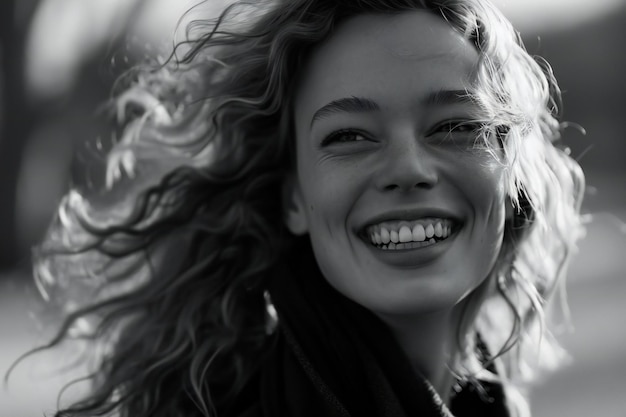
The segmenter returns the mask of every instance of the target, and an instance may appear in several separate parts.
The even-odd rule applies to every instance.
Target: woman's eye
[[[329,145],[335,143],[341,143],[358,142],[367,140],[367,138],[362,134],[356,131],[350,130],[341,130],[332,133],[323,140],[321,144],[323,146]]]
[[[481,126],[480,122],[474,122],[466,120],[450,120],[437,124],[431,131],[428,135],[435,135],[433,134],[443,133],[447,135],[452,134],[474,134],[478,132]]]

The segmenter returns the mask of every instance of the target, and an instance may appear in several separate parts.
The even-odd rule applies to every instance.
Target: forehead
[[[381,104],[398,105],[405,104],[405,100],[417,100],[431,92],[444,89],[458,90],[470,87],[478,59],[478,53],[474,46],[439,16],[423,9],[395,14],[372,14],[356,16],[342,23],[331,37],[314,50],[301,74],[296,99],[296,118],[311,112],[330,101],[349,96],[368,96]]]

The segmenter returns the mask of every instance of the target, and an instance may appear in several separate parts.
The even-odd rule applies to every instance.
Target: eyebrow
[[[311,122],[311,127],[315,121],[331,116],[337,113],[366,113],[380,110],[380,106],[374,100],[363,97],[351,96],[334,100],[323,106],[314,113]],[[439,90],[433,92],[425,97],[422,104],[434,106],[439,106],[457,103],[474,103],[472,95],[466,90]]]
[[[474,97],[469,91],[465,90],[438,90],[428,95],[424,100],[424,104],[429,105],[438,106],[459,103],[474,103],[475,101]]]
[[[331,101],[316,111],[313,116],[311,123],[311,125],[318,120],[329,116],[335,113],[347,112],[350,113],[362,113],[380,110],[380,106],[373,100],[361,97],[352,96]]]

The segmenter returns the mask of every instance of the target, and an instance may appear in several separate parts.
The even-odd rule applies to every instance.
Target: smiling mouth
[[[450,219],[438,218],[426,218],[413,221],[388,221],[369,226],[365,229],[364,234],[365,240],[375,247],[382,250],[405,250],[416,249],[434,245],[438,243],[446,240],[455,233],[459,226],[457,223]]]

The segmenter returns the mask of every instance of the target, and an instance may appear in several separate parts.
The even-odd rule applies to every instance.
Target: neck
[[[447,367],[447,360],[456,353],[456,345],[454,341],[456,326],[454,316],[450,310],[424,313],[406,316],[378,314],[382,321],[386,323],[391,330],[400,346],[408,357],[415,372],[428,380],[435,389],[445,403],[448,403],[449,395],[453,380],[452,376]]]

